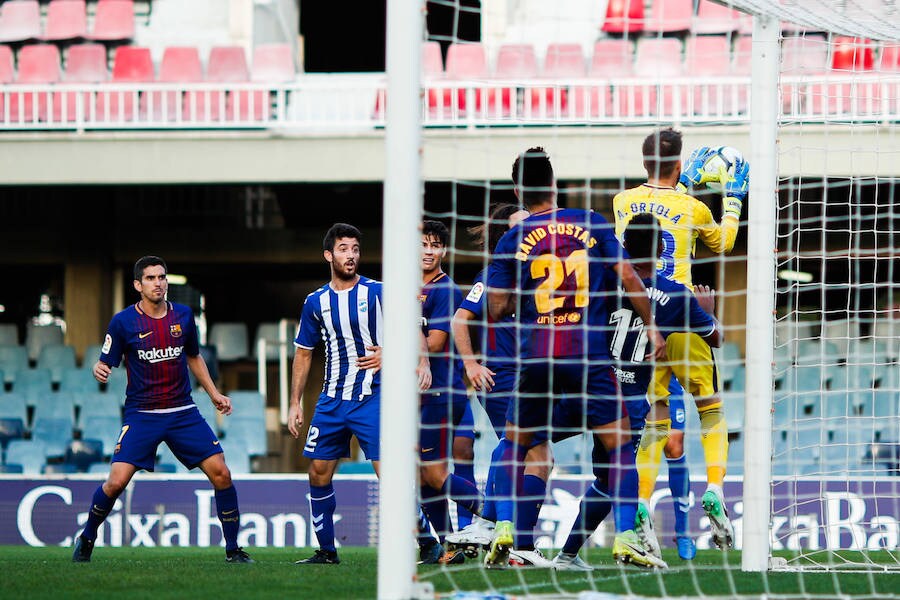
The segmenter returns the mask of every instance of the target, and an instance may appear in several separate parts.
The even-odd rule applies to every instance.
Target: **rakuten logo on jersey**
[[[147,350],[137,349],[137,354],[139,359],[144,360],[150,363],[157,363],[179,358],[183,351],[183,347],[177,345],[176,347],[154,348]]]

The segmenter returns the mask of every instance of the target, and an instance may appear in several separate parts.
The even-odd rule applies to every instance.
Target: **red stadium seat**
[[[9,0],[0,5],[0,42],[19,42],[39,38],[41,34],[40,9],[38,0]]]
[[[451,44],[448,49],[445,75],[448,80],[469,80],[486,79],[488,74],[484,48],[480,43],[468,43],[464,44]],[[454,108],[451,103],[454,98],[460,115],[466,114],[467,106],[466,89],[462,88],[457,90],[455,95],[449,90],[445,91],[444,102],[445,111],[452,113]],[[475,112],[481,112],[483,89],[475,88]]]
[[[443,62],[440,44],[435,41],[422,42],[421,69],[425,81],[435,81],[443,78]],[[428,113],[433,118],[440,113],[443,107],[439,106],[441,95],[437,89],[429,88],[427,91]],[[386,90],[379,90],[376,95],[375,112],[375,118],[380,119],[384,117]]]
[[[135,21],[133,0],[99,0],[96,8],[93,29],[88,38],[94,40],[111,41],[133,39],[135,31]]]
[[[692,27],[693,32],[702,34],[707,33],[726,33],[738,30],[741,26],[742,13],[731,8],[717,3],[710,0],[700,0],[699,2],[697,14]]]
[[[692,76],[713,79],[719,76],[728,76],[730,69],[731,54],[729,40],[723,36],[691,36],[686,39],[684,71]],[[683,106],[683,114],[710,115],[719,113],[718,102],[722,97],[722,109],[726,112],[731,112],[732,108],[730,101],[734,96],[731,89],[719,89],[715,85],[709,84],[704,86],[698,86],[694,89],[693,98],[693,110],[688,106]]]
[[[821,76],[826,73],[828,66],[828,47],[824,37],[815,35],[802,36],[785,38],[782,43],[782,77]],[[814,85],[785,83],[782,87],[783,107],[785,112],[795,114],[802,111],[810,110],[820,102],[822,94],[822,85]]]
[[[241,46],[226,46],[224,47],[213,47],[210,52],[207,68],[206,81],[222,83],[236,83],[247,82],[251,80],[244,50]],[[214,91],[209,93],[209,115],[211,120],[219,120],[224,115],[225,120],[235,120],[233,96],[236,92],[231,92],[225,96],[225,109],[222,113],[222,104],[223,92]],[[247,102],[243,102],[242,106],[245,113],[245,120],[249,114]],[[244,97],[248,97],[245,92]]]
[[[644,30],[654,32],[664,32],[685,31],[691,28],[693,16],[694,0],[655,0],[652,4],[650,15],[646,22]]]
[[[875,82],[862,80],[856,84],[844,83],[829,84],[824,92],[828,100],[828,114],[871,114],[880,110],[881,86]],[[831,69],[835,75],[844,77],[856,73],[871,72],[874,67],[874,54],[871,40],[842,36],[836,36],[832,41]],[[820,110],[820,106],[817,102],[813,110]]]
[[[267,83],[286,82],[292,81],[296,77],[294,62],[290,45],[286,44],[265,44],[254,47],[254,51],[251,78],[253,82]],[[271,108],[270,98],[263,92],[255,92],[251,95],[237,94],[238,111],[242,117],[248,115],[252,105],[253,119],[258,120],[268,118]]]
[[[602,30],[609,33],[632,33],[644,31],[644,4],[643,0],[609,0],[607,7],[607,11]]]
[[[87,43],[70,46],[67,55],[66,66],[63,76],[63,83],[101,83],[107,81],[109,77],[106,47],[100,44]],[[53,121],[75,121],[77,108],[77,93],[71,92],[54,92]],[[82,96],[85,116],[90,118],[90,94],[85,92]],[[65,105],[65,114],[62,113]]]
[[[852,71],[867,71],[873,69],[874,63],[873,47],[870,40],[843,36],[834,37],[832,44],[833,50],[831,68],[835,70]]]
[[[585,58],[582,46],[578,44],[554,44],[548,45],[543,72],[544,77],[567,80],[584,78],[586,74]],[[542,95],[546,99],[548,115],[569,116],[569,96],[567,87],[556,86],[552,88],[546,88],[543,93],[539,90],[534,90],[532,102],[536,103]]]
[[[148,83],[154,81],[154,68],[149,48],[130,46],[121,46],[116,49],[113,68],[111,83]],[[101,88],[97,98],[97,120],[130,121],[134,119],[137,93],[133,91],[117,92],[106,92]]]
[[[639,83],[630,91],[629,98],[623,98],[624,113],[628,116],[672,116],[674,112],[674,104],[675,88],[662,82],[671,77],[680,77],[683,72],[680,40],[673,38],[645,38],[638,41],[635,64],[635,73],[637,77],[647,79],[652,85],[643,85]]]
[[[900,71],[900,44],[893,42],[888,42],[882,46],[878,62],[878,71],[893,72]]]
[[[85,37],[87,31],[86,9],[84,0],[52,0],[48,7],[46,25],[42,39],[49,41],[59,41]]]
[[[625,39],[606,39],[595,42],[589,72],[590,78],[618,78],[634,76],[632,43]],[[610,115],[614,108],[609,84],[605,84],[601,86],[579,86],[573,89],[574,99],[573,115],[579,117],[599,116]]]
[[[146,94],[143,99],[153,119],[174,121],[180,111],[182,120],[205,120],[205,98],[203,93],[188,92],[182,95],[177,92],[172,92]],[[195,83],[203,81],[203,70],[198,49],[194,47],[168,47],[164,51],[157,80],[162,83]]]
[[[0,84],[11,83],[15,77],[15,73],[13,55],[12,49],[8,46],[0,45]],[[5,121],[5,94],[0,93],[0,121]]]
[[[494,77],[503,80],[532,80],[537,78],[538,73],[534,47],[529,44],[507,44],[500,47],[498,54]],[[517,86],[513,85],[499,90],[499,116],[497,106],[498,96],[496,88],[488,91],[488,115],[497,116],[509,117],[512,112],[512,103],[516,102]],[[529,94],[524,104],[523,113],[529,116],[532,112],[531,95]]]
[[[49,84],[58,82],[60,78],[60,56],[58,47],[51,44],[24,45],[20,50],[18,57],[18,73],[16,79],[16,84]],[[47,118],[47,111],[49,92],[26,92],[21,94],[15,93],[10,94],[10,121],[15,122],[25,122],[30,123],[40,120],[44,122]],[[20,97],[22,114],[20,118]]]

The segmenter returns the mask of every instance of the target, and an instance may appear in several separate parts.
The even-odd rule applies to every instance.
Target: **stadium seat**
[[[850,340],[857,339],[860,337],[859,321],[855,319],[840,319],[838,320],[831,320],[823,322],[822,331],[822,339],[823,343],[832,343],[837,350],[840,361],[846,361],[849,352]]]
[[[485,80],[488,75],[487,63],[483,45],[479,43],[455,43],[448,46],[445,76],[447,80]],[[454,95],[453,90],[445,90],[444,99],[445,116],[465,115],[468,108],[467,88],[459,88]],[[476,87],[473,91],[474,97],[474,111],[481,114],[484,89]]]
[[[900,407],[897,392],[890,390],[876,390],[872,399],[872,415],[877,419],[895,420],[900,412]]]
[[[0,370],[4,372],[5,383],[12,383],[16,380],[17,373],[28,369],[28,356],[25,346],[11,345],[6,346],[0,346]]]
[[[248,335],[246,323],[228,322],[222,322],[211,325],[209,333],[209,344],[215,347],[219,361],[225,362],[246,359],[248,355]]]
[[[12,392],[14,393],[0,393],[0,418],[20,419],[24,425],[28,425],[28,416],[26,399],[23,394]]]
[[[84,430],[83,426],[87,420],[96,417],[111,417],[121,421],[121,408],[118,401],[114,396],[97,392],[86,394],[80,395],[80,410],[79,417],[80,429]]]
[[[110,468],[110,463],[105,461],[103,462],[96,462],[92,464],[88,467],[87,473],[94,474],[105,474],[109,472]]]
[[[0,84],[7,84],[13,82],[15,75],[14,62],[12,49],[8,46],[4,45],[0,45]],[[6,94],[0,94],[0,116],[5,115],[5,103]]]
[[[5,449],[12,440],[23,439],[25,435],[26,428],[23,419],[19,418],[0,417],[0,447]]]
[[[246,474],[251,473],[250,457],[248,453],[246,445],[240,440],[230,440],[224,437],[220,442],[223,451],[225,455],[225,459],[232,474]]]
[[[112,74],[111,83],[148,83],[154,81],[154,67],[149,48],[132,46],[121,46],[116,49]],[[96,116],[97,120],[106,121],[134,121],[138,92],[134,91],[120,92],[108,92],[101,88],[97,95]]]
[[[586,76],[586,65],[583,49],[580,44],[560,43],[551,43],[547,49],[542,76],[548,79],[559,79],[564,80],[581,79]],[[532,102],[535,103],[535,96],[539,99],[546,98],[548,115],[563,117],[574,116],[569,114],[569,87],[559,85],[543,89],[535,89],[532,95]]]
[[[86,4],[84,0],[53,0],[48,4],[46,22],[42,39],[48,41],[60,41],[71,40],[85,37],[87,30]]]
[[[247,453],[251,456],[265,456],[267,453],[267,445],[265,424],[263,418],[236,417],[229,417],[224,420],[227,424],[227,432],[225,436],[229,441],[240,440],[246,448]]]
[[[644,4],[643,0],[609,0],[602,30],[608,33],[634,33],[643,31],[644,25]]]
[[[729,75],[731,59],[731,51],[729,40],[723,36],[691,36],[686,39],[685,50],[684,72],[693,77],[713,80]],[[719,87],[712,83],[694,86],[693,97],[693,106],[685,105],[683,114],[697,116],[715,116],[738,112],[738,106],[733,103],[738,97],[730,87]]]
[[[537,63],[534,47],[530,44],[504,44],[499,48],[494,73],[494,78],[500,80],[512,80],[516,81],[537,79],[538,74]],[[514,106],[517,102],[517,86],[513,84],[500,89],[492,88],[487,91],[488,102],[487,107],[488,115],[493,118],[509,118],[513,113]],[[521,112],[517,106],[515,112],[519,118],[530,118],[539,108],[540,99],[537,105],[533,105],[534,98],[532,94],[525,94],[523,100]]]
[[[722,383],[727,384],[733,380],[737,371],[743,364],[740,348],[736,343],[730,342],[725,342],[722,347],[715,350],[714,354]]]
[[[12,323],[0,323],[0,346],[13,345],[13,346],[18,345],[18,333],[17,326]]]
[[[40,7],[37,0],[8,0],[0,6],[0,42],[21,42],[39,38],[41,34]]]
[[[79,471],[78,467],[74,464],[62,462],[64,463],[45,463],[41,468],[41,474],[48,475],[65,475],[78,473]]]
[[[669,78],[682,76],[682,68],[681,41],[675,38],[646,38],[638,41],[636,53],[635,68],[636,75],[649,81],[650,85],[637,84],[630,90],[622,90],[628,97],[622,99],[626,116],[652,116],[669,117],[680,111],[675,109],[675,87],[663,83]],[[685,102],[682,98],[680,103],[683,107]]]
[[[67,393],[48,393],[34,396],[34,407],[33,420],[36,422],[41,419],[48,418],[60,418],[70,420],[74,424],[74,419],[75,413],[73,396]]]
[[[40,474],[47,457],[46,446],[41,440],[30,439],[32,440],[12,440],[6,451],[5,465],[21,465],[25,474],[33,475]]]
[[[289,44],[263,44],[255,47],[253,53],[253,62],[251,70],[251,81],[257,83],[271,83],[290,82],[294,80],[296,75],[294,58]],[[250,96],[250,102],[244,103],[245,98],[241,97],[236,110],[239,115],[249,112],[254,120],[270,119],[271,104],[269,97],[265,92],[253,92]]]
[[[652,4],[650,14],[646,21],[644,30],[648,32],[664,33],[689,30],[692,25],[694,6],[694,0],[655,0]]]
[[[881,84],[873,80],[858,80],[854,83],[846,82],[828,84],[824,93],[827,98],[827,105],[823,106],[821,102],[814,104],[813,111],[818,113],[825,109],[828,114],[856,115],[877,113],[881,111]],[[832,41],[830,62],[831,74],[843,78],[872,72],[874,65],[874,54],[871,40],[837,35]],[[813,96],[818,100],[821,96]]]
[[[213,405],[207,393],[204,390],[200,389],[192,392],[193,399],[201,414],[210,426],[214,433],[218,434],[222,431],[219,422],[219,413]]]
[[[126,397],[127,383],[128,383],[127,374],[123,366],[117,368],[113,368],[106,384],[101,385],[101,388],[104,393],[111,395],[116,398],[120,405],[124,405]]]
[[[799,77],[824,76],[828,65],[828,46],[826,41],[822,36],[810,35],[799,37],[792,37],[784,39],[782,43],[782,77]],[[794,114],[811,111],[817,101],[813,97],[818,95],[821,102],[822,85],[799,83],[782,83],[783,109],[785,113]]]
[[[608,39],[597,41],[594,45],[589,71],[589,77],[606,80],[613,78],[632,77],[634,73],[633,66],[633,51],[631,43],[624,39]],[[576,87],[572,91],[574,98],[574,117],[594,117],[611,115],[616,108],[613,102],[608,82],[597,86]],[[618,102],[619,96],[614,100]]]
[[[74,347],[69,345],[46,345],[41,348],[37,361],[37,369],[47,369],[51,374],[51,381],[56,384],[61,382],[62,374],[65,369],[72,369],[76,368],[76,359]]]
[[[738,30],[742,24],[740,22],[742,13],[724,5],[708,0],[700,0],[698,5],[697,14],[693,22],[692,29],[694,33],[703,34],[726,33],[732,32]]]
[[[892,73],[900,70],[900,45],[896,42],[885,42],[882,46],[875,68],[879,71],[883,72]]]
[[[64,83],[89,83],[93,84],[106,82],[109,77],[106,49],[102,44],[75,44],[69,47],[63,79]],[[54,92],[54,122],[71,122],[77,120],[77,100],[78,94],[73,92]],[[85,118],[91,118],[91,109],[96,109],[96,103],[92,103],[90,93],[84,92],[82,96],[82,110]],[[64,3],[69,0],[56,0]],[[100,354],[94,354],[94,360]]]
[[[85,37],[92,40],[103,41],[117,41],[133,39],[135,32],[135,20],[133,0],[99,0],[96,7],[92,32]]]
[[[278,339],[279,335],[278,328],[278,323],[262,323],[257,326],[254,342],[252,348],[252,355],[254,359],[258,359],[258,344],[260,339],[266,339],[266,344],[265,359],[268,361],[274,361],[278,359],[279,353]]]
[[[245,54],[243,47],[237,46],[222,46],[211,48],[207,65],[206,81],[218,83],[242,83],[249,82],[250,77]],[[244,102],[240,102],[244,110],[241,120],[249,119],[248,93],[231,91],[227,95],[218,91],[212,91],[209,95],[209,115],[211,120],[217,121],[223,118],[228,121],[235,120],[236,116],[234,110],[234,96],[242,93]],[[223,100],[225,104],[224,111],[222,105]]]
[[[142,101],[147,105],[147,113],[153,121],[174,121],[178,119],[186,121],[207,121],[206,108],[207,104],[205,94],[200,92],[187,92],[183,94],[175,91],[168,92],[152,92],[144,95]],[[194,47],[167,47],[164,51],[159,71],[158,81],[162,83],[196,83],[204,81],[203,70],[198,49]]]
[[[23,46],[18,53],[18,71],[15,83],[24,86],[31,85],[40,85],[57,83],[60,79],[60,58],[58,46],[50,44],[37,44]],[[9,97],[10,101],[10,120],[14,122],[33,123],[47,120],[48,99],[50,92],[12,92]]]
[[[100,344],[95,344],[87,347],[83,355],[81,366],[82,369],[92,371],[93,366],[100,356],[102,347]]]
[[[47,325],[36,325],[29,322],[26,328],[26,341],[25,345],[28,352],[28,359],[36,362],[44,345],[60,345],[64,344],[64,335],[61,326],[55,324]]]
[[[64,455],[69,443],[72,439],[72,433],[74,422],[72,417],[67,418],[61,417],[46,418],[36,417],[32,429],[32,439],[44,442],[46,450],[46,457],[61,457]]]
[[[80,395],[99,392],[99,384],[90,370],[75,367],[62,370],[59,386],[59,392],[67,392]]]
[[[259,392],[251,391],[233,391],[228,394],[232,402],[232,418],[242,417],[264,419],[265,407],[265,398]],[[227,432],[227,423],[223,427]]]
[[[64,463],[74,465],[79,472],[86,472],[91,464],[103,461],[103,444],[100,440],[94,439],[81,439],[72,441],[67,448],[64,458]]]
[[[189,473],[189,471],[174,455],[167,444],[161,444],[158,448],[157,461],[156,465],[162,467],[161,472]],[[174,471],[169,470],[170,467],[174,468]]]
[[[80,428],[82,432],[82,436],[100,440],[103,444],[102,453],[106,456],[110,456],[113,452],[122,428],[122,419],[118,416],[86,416],[82,415],[80,419]]]
[[[208,371],[212,380],[217,381],[219,377],[219,363],[217,350],[214,346],[206,345],[200,345],[199,350],[200,350],[200,354],[207,366]]]
[[[13,390],[22,393],[25,397],[28,404],[33,406],[36,397],[52,394],[52,382],[49,370],[43,369],[28,369],[17,372]]]
[[[4,464],[0,466],[0,473],[5,474],[24,474],[24,466],[17,464],[13,465],[13,464],[8,465]]]

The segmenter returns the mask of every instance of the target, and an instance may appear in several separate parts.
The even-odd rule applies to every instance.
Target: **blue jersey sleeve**
[[[119,367],[125,348],[126,340],[120,317],[117,314],[111,321],[102,346],[99,360],[112,367]]]
[[[610,267],[624,259],[626,260],[630,258],[628,254],[616,237],[614,227],[602,215],[592,212],[591,217],[592,233],[597,240],[597,244],[600,249],[600,253],[603,257],[604,264]]]
[[[185,330],[184,351],[190,358],[199,355],[199,339],[193,312],[188,308],[185,320]]]
[[[483,270],[476,278],[474,284],[460,304],[459,308],[464,309],[472,313],[476,319],[482,318],[484,314],[485,292],[484,277],[485,273]]]
[[[297,335],[294,341],[295,346],[311,350],[315,347],[321,337],[320,330],[320,322],[319,317],[314,307],[314,296],[310,295],[306,299],[303,307]]]
[[[696,298],[690,293],[689,300],[689,317],[690,321],[689,325],[692,332],[696,333],[702,337],[706,337],[712,334],[716,327],[716,323],[715,319],[701,308]]]
[[[491,263],[488,268],[487,283],[488,288],[512,292],[516,287],[516,275],[517,267],[515,257],[516,240],[519,233],[518,226],[505,233],[496,246]]]

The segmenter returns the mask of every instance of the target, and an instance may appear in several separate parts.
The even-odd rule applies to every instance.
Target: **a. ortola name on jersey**
[[[179,346],[171,347],[172,346],[164,348],[154,348],[147,350],[137,349],[137,354],[139,359],[154,363],[162,362],[178,358],[183,353],[183,347]]]

